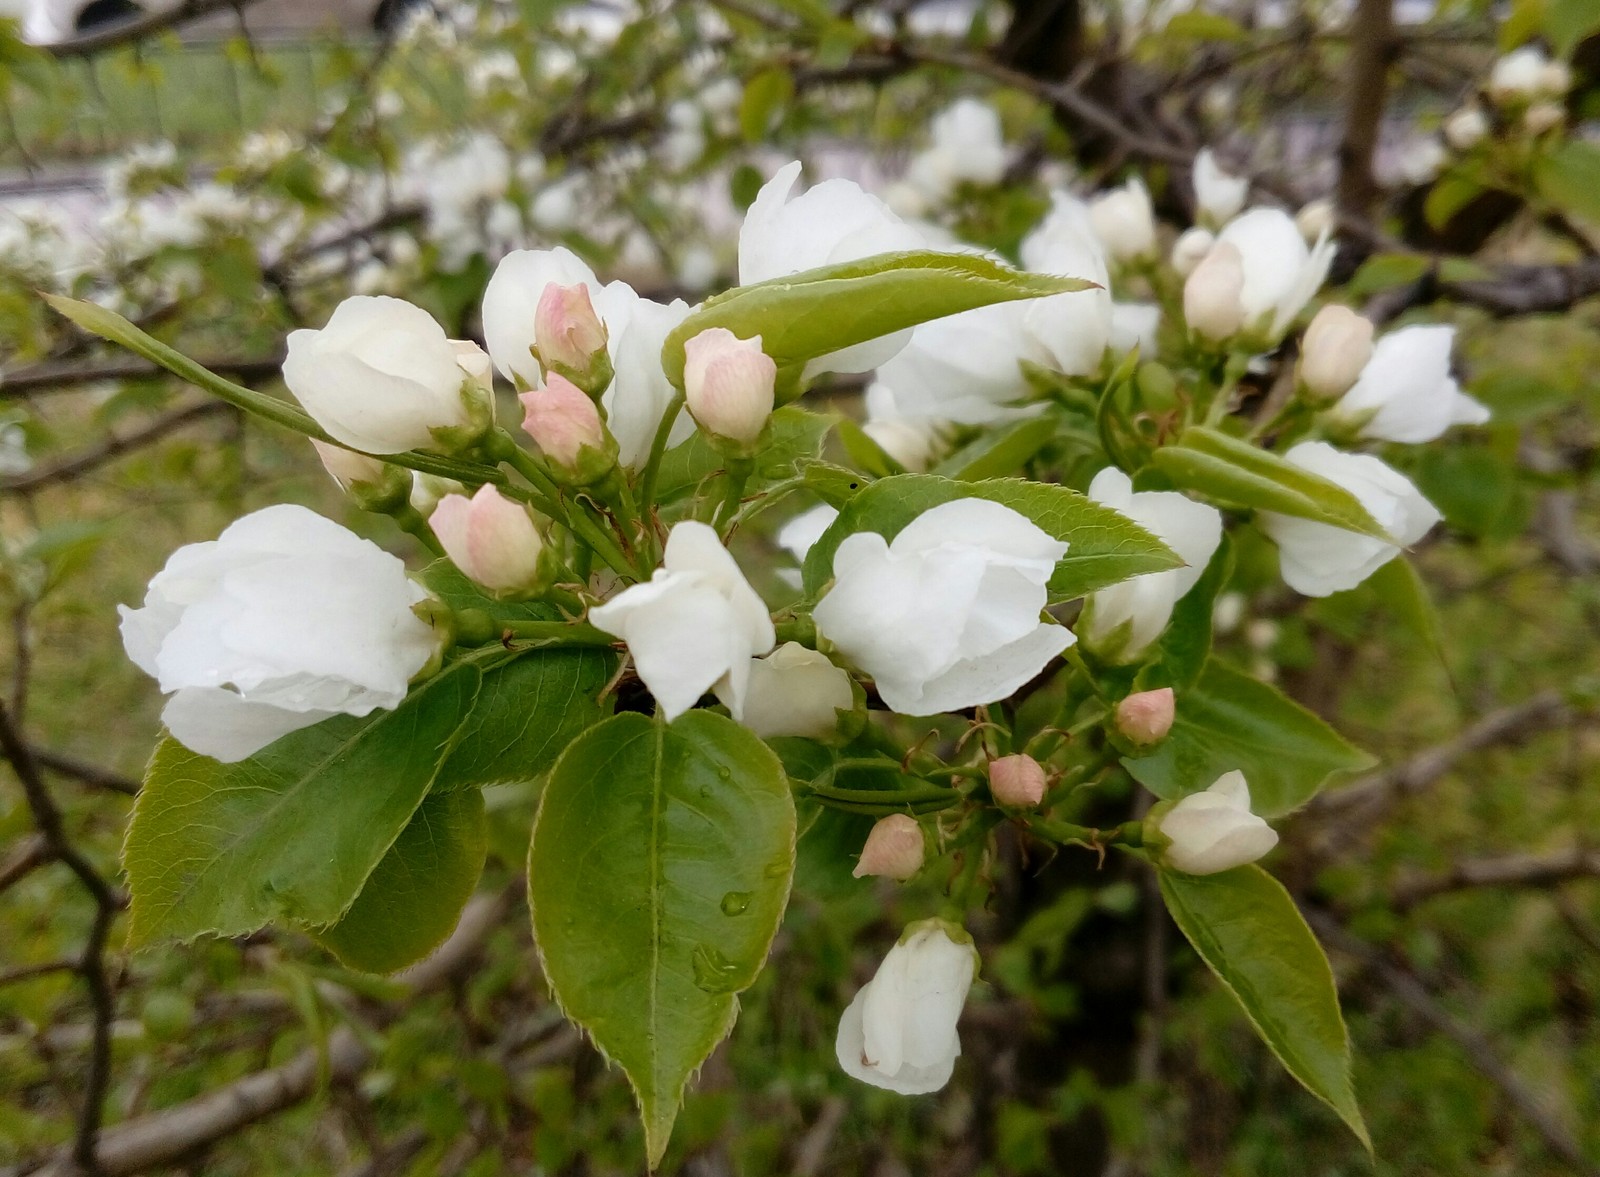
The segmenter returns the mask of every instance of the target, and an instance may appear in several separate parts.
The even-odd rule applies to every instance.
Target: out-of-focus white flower
[[[1406,183],[1418,186],[1431,183],[1439,174],[1448,160],[1448,153],[1443,143],[1433,138],[1417,139],[1401,148],[1398,160],[1399,177]]]
[[[775,393],[776,364],[763,350],[760,335],[744,340],[725,328],[709,328],[686,341],[684,379],[686,407],[704,432],[748,446],[755,444],[772,413]]]
[[[1313,245],[1326,235],[1331,235],[1337,224],[1336,210],[1332,200],[1320,198],[1303,205],[1295,217],[1295,224],[1305,242],[1309,245]]]
[[[791,519],[780,528],[775,538],[778,546],[790,553],[797,563],[803,564],[810,549],[839,516],[838,509],[825,503],[809,509]]]
[[[1325,402],[1341,397],[1354,384],[1373,353],[1373,323],[1343,305],[1328,305],[1319,310],[1310,323],[1302,339],[1299,373],[1300,381],[1313,398]]]
[[[1434,440],[1455,424],[1483,424],[1490,419],[1489,409],[1463,392],[1449,371],[1455,327],[1443,325],[1416,325],[1394,331],[1380,339],[1352,387],[1331,410],[1330,417],[1359,429],[1360,436],[1384,441],[1418,443]]]
[[[1037,808],[1043,801],[1047,784],[1047,777],[1043,766],[1032,757],[1022,752],[997,758],[989,762],[988,771],[991,794],[999,804],[1019,808]]]
[[[1481,108],[1470,103],[1453,112],[1442,124],[1442,133],[1448,145],[1456,151],[1463,152],[1470,150],[1486,137],[1490,129],[1489,120]]]
[[[1309,250],[1293,219],[1279,210],[1261,207],[1246,211],[1223,228],[1217,242],[1232,244],[1239,252],[1245,282],[1239,296],[1245,330],[1260,334],[1268,343],[1280,340],[1301,310],[1325,282],[1337,248],[1325,234]]]
[[[1057,192],[1051,212],[1021,243],[1020,254],[1024,267],[1030,271],[1083,279],[1096,283],[1098,288],[1026,301],[1023,322],[1036,343],[1048,353],[1050,367],[1066,375],[1090,375],[1098,369],[1103,359],[1111,331],[1112,301],[1105,251],[1091,224],[1086,206],[1075,198]]]
[[[976,98],[963,97],[931,119],[931,145],[912,159],[905,180],[928,201],[938,203],[947,199],[956,185],[964,181],[984,186],[996,185],[1003,178],[1007,162],[1007,154],[999,115],[992,106]]]
[[[162,716],[173,736],[193,751],[227,762],[242,760],[282,736],[339,713],[363,716],[404,701],[410,680],[435,654],[441,638],[411,610],[428,595],[407,576],[401,560],[301,506],[276,504],[234,522],[217,540],[180,547],[151,581],[141,608],[120,607],[122,640],[130,658],[172,696]]]
[[[802,168],[798,160],[783,167],[764,185],[749,208],[739,234],[739,279],[742,286],[882,253],[919,249],[926,245],[922,233],[896,216],[883,202],[848,179],[826,180],[794,198],[790,196]],[[860,344],[811,361],[806,373],[868,371],[881,365],[905,345],[910,332],[902,332]]]
[[[1011,508],[981,499],[961,499],[926,510],[889,542],[873,531],[849,535],[834,553],[834,584],[812,613],[818,629],[839,651],[873,677],[882,699],[893,710],[906,715],[929,715],[1004,699],[1036,674],[1075,639],[1065,627],[1039,619],[1047,598],[1046,584],[1067,547]]]
[[[732,716],[763,738],[790,736],[824,739],[834,734],[839,724],[839,711],[850,711],[855,704],[850,676],[826,657],[793,641],[783,644],[766,657],[751,659],[747,688],[738,711],[728,702]]]
[[[901,397],[880,379],[868,387],[865,399],[868,416],[862,430],[892,459],[909,472],[925,472],[945,447],[945,429],[949,422],[939,418],[904,415],[899,408]]]
[[[1162,851],[1163,864],[1192,875],[1210,875],[1257,861],[1277,844],[1278,836],[1266,822],[1251,812],[1249,787],[1242,772],[1234,771],[1225,774],[1206,790],[1183,797],[1158,821],[1159,832],[1171,842]]]
[[[940,921],[928,921],[908,927],[869,983],[860,990],[842,1016],[836,1040],[836,1057],[846,1073],[866,1083],[907,1095],[935,1092],[948,1082],[961,1049],[956,1026],[978,966],[977,954],[969,939],[955,940]]]
[[[584,180],[582,175],[572,175],[564,178],[541,189],[530,206],[530,215],[535,225],[549,233],[564,233],[577,227],[581,202],[581,190]]]
[[[467,392],[473,386],[458,362],[456,349],[437,322],[423,309],[393,297],[354,296],[341,303],[322,330],[300,329],[289,334],[283,372],[286,384],[317,423],[344,444],[371,453],[384,454],[467,441],[487,426],[488,399]]]
[[[1089,487],[1087,496],[1135,521],[1170,547],[1186,563],[1186,567],[1141,575],[1093,593],[1089,601],[1086,624],[1079,622],[1085,642],[1104,649],[1109,656],[1133,661],[1164,632],[1176,603],[1198,582],[1222,538],[1221,515],[1216,509],[1171,491],[1134,492],[1130,477],[1113,466],[1098,472]]]
[[[1094,232],[1104,246],[1109,257],[1117,262],[1128,263],[1154,256],[1156,245],[1156,235],[1153,211],[1148,190],[1141,179],[1134,177],[1121,187],[1102,194],[1089,202],[1088,213]]]
[[[1418,541],[1441,519],[1439,513],[1406,477],[1371,455],[1344,453],[1323,442],[1301,442],[1284,454],[1287,461],[1347,489],[1392,538],[1391,542],[1311,520],[1268,512],[1258,513],[1259,525],[1279,547],[1281,572],[1288,586],[1305,595],[1320,597],[1355,587],[1406,547]]]
[[[912,330],[908,346],[878,369],[877,378],[883,388],[892,390],[895,416],[915,421],[951,421],[969,424],[988,424],[1013,418],[1029,411],[1018,403],[1031,394],[1020,365],[1025,360],[1048,365],[1052,354],[1037,342],[1027,326],[1028,303],[1005,301],[921,324]]]
[[[1540,135],[1562,124],[1566,118],[1566,110],[1560,102],[1547,101],[1532,104],[1523,115],[1523,124],[1527,131],[1534,135]]]
[[[1507,104],[1519,101],[1531,101],[1542,98],[1561,98],[1571,87],[1571,72],[1565,63],[1553,60],[1537,45],[1525,45],[1498,59],[1492,68],[1486,88],[1492,100],[1499,104]]]
[[[1137,348],[1147,357],[1157,352],[1157,337],[1161,314],[1159,305],[1152,303],[1113,303],[1108,344],[1113,352],[1125,354]]]
[[[493,484],[486,483],[470,498],[456,493],[442,496],[430,518],[430,526],[449,557],[465,576],[498,595],[524,595],[538,590],[546,582],[543,538],[526,508],[502,495]]]
[[[1238,214],[1243,208],[1249,193],[1249,178],[1235,177],[1222,169],[1210,147],[1198,152],[1194,163],[1193,178],[1199,221],[1204,225],[1214,229],[1220,227]]]
[[[924,835],[919,824],[906,813],[888,814],[874,824],[865,842],[856,867],[852,873],[854,877],[884,877],[904,882],[914,876],[922,867],[926,852]]]
[[[1185,320],[1191,331],[1207,339],[1220,340],[1229,338],[1239,331],[1245,320],[1242,298],[1245,276],[1240,250],[1231,242],[1217,241],[1185,281],[1183,297]]]
[[[1200,227],[1192,227],[1180,235],[1175,242],[1169,258],[1170,264],[1178,276],[1187,278],[1206,256],[1215,242],[1215,236],[1211,231]]]
[[[676,268],[676,278],[680,286],[691,292],[701,292],[709,289],[716,280],[719,272],[719,265],[716,254],[708,247],[703,245],[691,245],[679,256]]]
[[[736,714],[743,708],[752,659],[773,649],[776,637],[768,611],[710,526],[690,520],[675,524],[668,537],[662,565],[649,582],[631,586],[606,603],[590,608],[589,619],[594,625],[625,640],[644,685],[651,690],[664,717],[670,721],[689,709],[711,688]]]

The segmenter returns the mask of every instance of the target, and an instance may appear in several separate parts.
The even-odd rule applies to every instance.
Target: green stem
[[[657,429],[641,479],[641,487],[638,504],[644,520],[652,511],[655,505],[660,465],[673,426],[685,403],[684,393],[680,389],[668,406]]]
[[[715,517],[714,527],[725,540],[731,531],[731,522],[738,512],[745,488],[753,471],[753,462],[749,459],[731,459],[728,464],[724,497]]]
[[[602,647],[615,645],[619,639],[589,624],[558,621],[520,620],[498,620],[494,622],[498,632],[495,640],[499,640],[502,635],[552,646]]]
[[[619,574],[630,580],[643,579],[642,575],[622,551],[617,542],[579,507],[568,505],[561,495],[561,490],[541,464],[505,431],[498,428],[487,441],[488,452],[495,460],[507,463],[535,487],[535,492],[549,503],[548,513],[564,524]]]
[[[949,788],[927,786],[920,788],[873,790],[850,789],[814,781],[805,786],[809,792],[820,799],[874,805],[898,806],[937,803],[954,803],[961,800],[961,794]]]
[[[428,551],[436,558],[445,556],[444,549],[432,531],[427,519],[409,503],[405,503],[389,513],[399,527],[411,535]]]

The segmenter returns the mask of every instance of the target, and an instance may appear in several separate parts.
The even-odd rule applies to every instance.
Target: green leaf
[[[775,67],[762,70],[745,83],[739,111],[739,121],[742,134],[747,142],[759,142],[765,139],[781,117],[784,108],[794,96],[795,88],[793,78],[787,70]]]
[[[786,405],[775,410],[770,419],[769,429],[757,454],[747,493],[755,493],[763,486],[796,476],[803,462],[817,457],[821,452],[825,435],[838,419],[834,414],[812,412],[794,405]],[[663,455],[658,475],[657,498],[660,503],[669,503],[692,494],[712,476],[726,469],[727,459],[713,448],[701,432],[696,431],[691,437]]]
[[[169,737],[157,746],[135,806],[122,857],[132,896],[129,942],[134,948],[164,938],[186,940],[202,934],[243,935],[281,918],[310,926],[328,926],[341,918],[420,805],[478,695],[481,675],[475,664],[462,661],[412,692],[399,708],[362,719],[341,716],[285,736],[244,762],[225,764],[193,753]]]
[[[789,785],[778,757],[745,728],[710,711],[690,711],[669,725],[635,713],[621,713],[575,740],[548,779],[533,833],[529,864],[529,896],[534,930],[546,977],[563,1009],[627,1075],[640,1103],[652,1169],[664,1154],[688,1079],[732,1028],[739,1008],[736,995],[756,980],[786,907],[795,857],[796,821]]]
[[[453,750],[440,769],[432,790],[438,792],[536,779],[549,769],[569,742],[610,714],[612,700],[600,701],[600,694],[616,670],[617,656],[603,649],[545,648],[512,652],[489,650],[472,656],[482,672],[482,686]],[[559,610],[544,602],[500,602],[486,596],[449,561],[439,559],[418,576],[432,593],[455,610],[483,609],[499,620],[559,620]]]
[[[371,873],[356,900],[337,923],[313,935],[347,966],[367,972],[390,974],[424,958],[450,935],[482,872],[488,847],[484,800],[481,791],[470,789],[427,796],[392,846]]]
[[[1440,627],[1438,615],[1426,586],[1411,561],[1402,554],[1383,565],[1367,581],[1378,598],[1415,637],[1435,656],[1448,673],[1449,662]]]
[[[1301,806],[1338,774],[1363,771],[1376,764],[1372,757],[1354,747],[1322,720],[1272,687],[1213,660],[1208,662],[1193,686],[1176,694],[1176,719],[1168,737],[1147,756],[1122,761],[1131,775],[1162,799],[1174,799],[1208,788],[1225,772],[1241,770],[1249,786],[1253,811],[1266,818],[1279,817]]]
[[[1169,623],[1158,644],[1160,657],[1139,680],[1138,689],[1145,690],[1169,686],[1182,690],[1193,687],[1208,662],[1212,641],[1213,615],[1216,598],[1231,577],[1233,566],[1232,544],[1225,532],[1222,540],[1199,581],[1176,603]]]
[[[1209,876],[1196,876],[1161,870],[1160,885],[1167,908],[1190,943],[1240,1005],[1257,1032],[1290,1073],[1315,1096],[1330,1106],[1370,1152],[1371,1142],[1354,1093],[1350,1071],[1350,1043],[1339,1005],[1333,974],[1326,957],[1286,890],[1266,872],[1252,865]]]
[[[1568,57],[1585,37],[1600,31],[1600,6],[1596,6],[1592,0],[1548,0],[1543,25],[1558,57]]]
[[[1292,464],[1276,455],[1211,428],[1193,427],[1185,431],[1176,444],[1156,450],[1151,463],[1176,485],[1227,504],[1305,518],[1392,542],[1394,538],[1375,521],[1352,493],[1328,480]]]
[[[1164,32],[1169,37],[1179,39],[1219,42],[1247,42],[1250,38],[1250,33],[1236,21],[1221,14],[1197,11],[1187,11],[1174,14],[1167,23]]]
[[[1456,171],[1438,178],[1429,189],[1423,205],[1424,218],[1429,226],[1436,230],[1444,230],[1459,213],[1486,191],[1486,187],[1473,177]]]
[[[917,251],[881,254],[736,288],[707,300],[667,336],[662,353],[663,368],[674,384],[682,386],[685,342],[706,329],[722,326],[741,338],[761,335],[763,349],[781,369],[935,319],[989,304],[1090,289],[1096,284],[1084,280],[1021,272],[980,256]]]
[[[832,576],[833,555],[846,536],[861,531],[875,531],[890,540],[915,518],[932,507],[961,498],[977,497],[1000,503],[1022,513],[1050,535],[1071,545],[1050,580],[1050,596],[1053,601],[1069,600],[1133,576],[1181,566],[1181,559],[1154,537],[1126,517],[1066,487],[1017,479],[959,482],[933,475],[907,474],[881,479],[862,488],[842,509],[841,514],[808,553],[804,568],[806,592],[816,594]]]
[[[1600,144],[1570,138],[1539,161],[1534,170],[1535,185],[1541,195],[1565,211],[1586,221],[1600,224]]]
[[[821,460],[803,463],[802,475],[806,488],[830,505],[840,509],[865,486],[874,481],[871,477]]]
[[[933,473],[961,481],[977,481],[1017,474],[1026,463],[1054,440],[1061,423],[1052,412],[988,430],[935,467]]]
[[[873,478],[880,478],[906,473],[905,467],[891,455],[855,421],[845,417],[837,423],[836,433],[848,459],[858,468]]]

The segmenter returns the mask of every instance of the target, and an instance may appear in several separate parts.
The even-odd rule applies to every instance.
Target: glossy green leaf
[[[794,864],[796,821],[788,780],[776,755],[745,728],[710,711],[691,711],[668,725],[636,713],[621,713],[575,740],[550,774],[533,831],[529,863],[529,895],[534,931],[547,980],[563,1009],[627,1075],[639,1100],[652,1168],[666,1148],[688,1079],[735,1024],[739,993],[758,977],[786,906]]]
[[[1303,469],[1249,443],[1213,429],[1195,426],[1185,431],[1176,444],[1158,449],[1150,461],[1176,485],[1229,505],[1267,511],[1309,519],[1392,542],[1392,538],[1370,515],[1352,493],[1328,480]]]
[[[877,255],[737,288],[707,300],[667,337],[661,357],[668,377],[681,386],[685,342],[707,328],[722,327],[745,339],[760,334],[764,351],[783,368],[929,321],[984,305],[1089,289],[1093,282],[1017,271],[984,257],[922,251],[907,251]]]
[[[832,576],[833,554],[846,536],[861,531],[874,531],[890,539],[920,514],[937,505],[965,497],[984,498],[1016,509],[1052,536],[1071,545],[1049,582],[1051,600],[1068,600],[1136,575],[1182,566],[1180,558],[1152,535],[1124,516],[1066,487],[1015,479],[959,482],[933,475],[906,474],[878,480],[861,489],[842,510],[841,515],[808,553],[804,570],[806,591],[816,593]]]
[[[871,477],[824,461],[804,463],[802,477],[806,488],[830,505],[841,509],[865,486],[875,480]]]
[[[316,939],[349,967],[372,973],[392,973],[424,958],[451,934],[482,873],[488,846],[483,795],[477,788],[432,794],[426,797],[389,850],[374,869],[353,904],[337,923],[314,934]]]
[[[880,478],[906,473],[905,467],[891,455],[859,424],[853,420],[846,418],[837,422],[836,433],[848,459],[855,467],[874,478]]]
[[[1208,662],[1193,686],[1176,692],[1176,719],[1169,736],[1147,756],[1122,761],[1127,771],[1159,797],[1172,800],[1207,788],[1226,772],[1241,770],[1249,785],[1253,811],[1267,818],[1279,817],[1301,806],[1338,774],[1359,772],[1374,766],[1375,759],[1351,745],[1330,726],[1273,687],[1213,660]]]
[[[1323,951],[1286,890],[1266,872],[1252,865],[1209,876],[1194,876],[1172,871],[1160,871],[1160,886],[1168,910],[1193,947],[1237,1001],[1265,1043],[1300,1083],[1332,1108],[1369,1151],[1372,1145],[1355,1096],[1350,1073],[1350,1045],[1331,968]]]
[[[135,948],[159,939],[186,940],[202,934],[243,935],[281,918],[309,926],[328,926],[344,915],[419,806],[457,738],[479,691],[481,675],[475,664],[463,661],[412,692],[399,708],[362,719],[341,716],[285,736],[246,761],[228,765],[194,754],[169,737],[157,747],[135,806],[122,857],[132,895],[129,941]]]

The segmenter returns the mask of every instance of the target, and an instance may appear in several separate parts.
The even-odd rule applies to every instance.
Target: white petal
[[[246,759],[290,732],[319,723],[334,713],[314,711],[287,711],[265,704],[248,702],[230,691],[204,688],[178,690],[167,703],[162,718],[170,733],[189,750],[226,763],[234,763]]]

